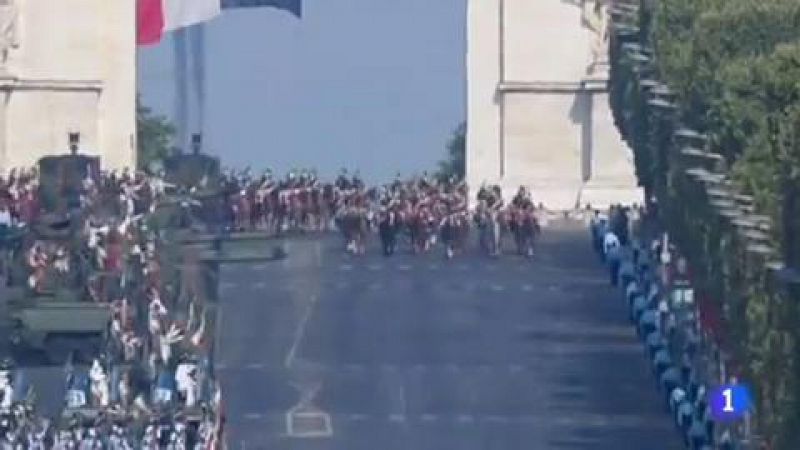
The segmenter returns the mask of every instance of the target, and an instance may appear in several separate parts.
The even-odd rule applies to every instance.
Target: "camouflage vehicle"
[[[192,138],[192,154],[179,154],[167,159],[164,164],[166,181],[176,186],[178,194],[174,199],[176,203],[183,210],[175,217],[182,217],[181,222],[185,225],[187,215],[199,219],[203,222],[208,223],[222,198],[222,183],[221,168],[219,159],[201,152],[202,136],[196,133]],[[190,195],[192,201],[187,201]]]
[[[111,316],[111,312],[108,305],[81,300],[74,291],[62,290],[52,294],[30,295],[20,292],[9,299],[8,305],[10,325],[10,338],[13,349],[18,352],[32,351],[43,352],[50,363],[62,364],[72,354],[82,360],[88,360],[102,350],[105,336]]]
[[[100,166],[100,157],[93,157],[74,153],[56,156],[47,156],[40,159],[38,163],[39,177],[39,196],[44,213],[58,213],[62,214],[72,209],[80,207],[80,195],[83,188],[84,179],[91,178],[95,183],[99,180]]]
[[[43,212],[40,218],[28,228],[25,236],[15,238],[20,241],[9,268],[8,283],[12,290],[8,303],[11,344],[16,351],[43,351],[50,362],[61,363],[71,352],[83,357],[93,356],[101,346],[110,318],[109,306],[86,301],[83,290],[87,279],[85,264],[78,260],[72,260],[68,276],[60,278],[58,283],[47,286],[43,293],[35,293],[28,288],[27,279],[30,272],[26,263],[26,249],[34,241],[62,247],[78,259],[80,254],[80,234],[83,218],[79,208],[84,179],[91,178],[97,183],[99,175],[99,158],[80,155],[73,149],[73,154],[40,158],[38,166],[40,182],[39,191]]]
[[[198,191],[203,192],[208,191],[213,193],[219,190],[221,176],[220,163],[219,159],[201,152],[202,136],[196,133],[192,138],[193,150],[191,154],[180,154],[170,157],[164,162],[165,176],[167,181],[185,190],[193,188]]]
[[[165,161],[165,177],[168,182],[178,185],[179,187],[186,188],[205,186],[208,189],[216,188],[219,184],[220,170],[220,164],[218,159],[207,155],[197,154],[182,154],[171,157]]]

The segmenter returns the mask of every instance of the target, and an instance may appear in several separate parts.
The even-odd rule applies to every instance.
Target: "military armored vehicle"
[[[70,137],[70,154],[43,157],[38,161],[39,179],[39,196],[44,213],[65,213],[71,209],[80,207],[80,195],[83,188],[84,180],[89,179],[96,183],[99,181],[100,167],[100,158],[78,154],[78,142],[79,136],[73,133]]]
[[[213,192],[219,189],[221,172],[219,159],[201,152],[202,138],[201,134],[193,134],[192,139],[192,152],[178,154],[167,159],[164,164],[166,180],[180,188],[187,189],[193,188],[197,191],[203,192],[207,190]]]
[[[110,320],[109,306],[88,301],[83,292],[86,281],[85,266],[77,261],[72,261],[69,273],[58,280],[60,284],[46,287],[45,292],[36,294],[27,287],[27,279],[30,272],[26,265],[26,243],[22,242],[9,269],[8,283],[11,288],[8,304],[11,345],[17,351],[43,351],[50,362],[61,363],[71,352],[85,359],[95,355],[100,348]],[[80,201],[84,180],[90,178],[95,182],[99,181],[99,158],[77,154],[78,135],[70,134],[70,154],[44,157],[39,160],[39,190],[43,213],[35,223],[29,224],[27,235],[19,239],[29,244],[34,241],[57,245],[76,255],[80,246],[80,230],[83,222]]]
[[[176,186],[179,194],[176,198],[178,206],[185,211],[176,215],[185,219],[188,214],[207,224],[212,221],[219,203],[222,199],[222,186],[221,168],[219,159],[201,152],[202,138],[201,134],[193,134],[192,139],[192,153],[176,155],[166,160],[164,165],[166,181]],[[187,194],[190,194],[191,202],[187,201]],[[186,220],[181,220],[185,226]]]
[[[28,295],[19,289],[17,293],[9,298],[8,309],[10,324],[10,338],[13,350],[20,353],[32,351],[43,352],[49,362],[61,365],[71,354],[80,360],[88,361],[102,350],[111,315],[109,305],[82,300],[74,291],[63,290],[42,295]]]

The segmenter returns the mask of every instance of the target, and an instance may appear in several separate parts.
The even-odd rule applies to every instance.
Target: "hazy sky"
[[[397,172],[409,173],[432,168],[445,154],[444,146],[453,128],[465,118],[466,0],[304,0],[304,17],[300,21],[285,12],[269,8],[227,11],[206,26],[207,101],[205,124],[205,149],[222,157],[223,165],[269,167],[282,171],[295,166],[314,166],[323,174],[333,174],[342,167],[357,168],[371,181],[383,180]],[[139,83],[144,102],[161,113],[173,114],[173,44],[168,38],[159,45],[139,50]]]

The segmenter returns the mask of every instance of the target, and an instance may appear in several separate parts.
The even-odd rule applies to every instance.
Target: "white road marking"
[[[248,413],[244,415],[244,418],[248,420],[258,420],[264,418],[264,415],[259,413]]]
[[[392,414],[389,416],[389,420],[393,422],[405,422],[406,420],[406,418],[401,414]]]
[[[365,414],[350,414],[349,419],[353,421],[363,421],[368,419],[368,416]]]
[[[487,421],[494,422],[507,422],[509,418],[497,415],[490,415],[485,417],[486,422]]]
[[[266,368],[266,364],[260,363],[250,363],[245,366],[246,369],[255,370],[262,369]]]
[[[369,290],[373,291],[377,291],[383,288],[383,284],[379,282],[373,282],[375,283],[371,283],[369,287]]]
[[[532,292],[534,287],[528,284],[524,284],[522,287],[522,291],[527,292]]]
[[[425,366],[423,365],[418,364],[413,367],[413,370],[416,372],[421,372],[425,370]]]
[[[501,292],[505,290],[504,286],[496,284],[492,284],[491,286],[491,290],[495,292]]]
[[[400,385],[399,388],[400,414],[401,412],[402,417],[405,417],[407,413],[407,407],[406,394],[404,385]]]
[[[318,393],[322,386],[322,383],[310,385],[303,383],[289,383],[297,389],[300,394],[300,398],[295,406],[291,407],[285,414],[285,422],[288,437],[299,438],[321,438],[333,436],[333,430],[331,416],[327,413],[316,407],[312,406],[313,399]],[[298,421],[304,421],[307,429],[303,430],[298,430]],[[309,428],[309,421],[311,425]]]
[[[406,271],[410,270],[410,266],[405,264],[398,265],[398,270],[402,271]]]
[[[266,287],[267,283],[263,281],[255,282],[253,286],[258,289],[263,289]]]
[[[432,270],[438,270],[440,266],[436,263],[432,263],[430,264],[429,265],[429,269]]]
[[[370,264],[367,268],[371,271],[378,271],[382,269],[382,266],[378,264]]]
[[[295,358],[298,346],[302,340],[306,327],[318,298],[317,296],[312,296],[309,304],[299,324],[295,331],[294,339],[291,347],[285,359],[284,363],[286,368],[291,368]]]
[[[344,264],[340,265],[340,270],[345,271],[351,271],[353,268],[353,266],[349,264]]]
[[[462,414],[457,416],[457,420],[458,422],[463,423],[471,423],[475,421],[475,420],[474,416],[470,415]]]
[[[420,415],[420,419],[423,421],[428,421],[426,422],[434,421],[438,419],[438,416],[434,414],[426,414],[428,413]]]
[[[467,264],[460,264],[458,267],[459,270],[464,271],[468,270],[468,268],[469,268]]]
[[[226,290],[234,288],[236,285],[235,283],[224,281],[226,282],[221,282],[219,285],[221,290]]]
[[[524,367],[522,365],[518,364],[513,364],[509,365],[509,371],[512,373],[518,373],[523,371],[524,369]]]
[[[334,436],[331,418],[329,414],[320,411],[304,412],[299,412],[291,410],[286,414],[287,432],[287,436],[294,438],[325,438]],[[295,420],[311,420],[320,421],[322,425],[321,430],[301,431],[296,430]]]

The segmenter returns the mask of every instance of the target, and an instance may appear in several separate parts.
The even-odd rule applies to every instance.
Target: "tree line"
[[[796,0],[631,0],[613,9],[615,29],[611,41],[611,102],[617,126],[634,151],[637,176],[646,193],[657,200],[663,221],[687,254],[702,295],[709,297],[722,310],[725,346],[730,350],[738,373],[753,386],[757,396],[757,429],[778,448],[800,448],[800,319],[795,274],[800,254],[800,209],[797,204],[800,187],[800,3]],[[716,183],[716,188],[703,190],[709,182]]]

